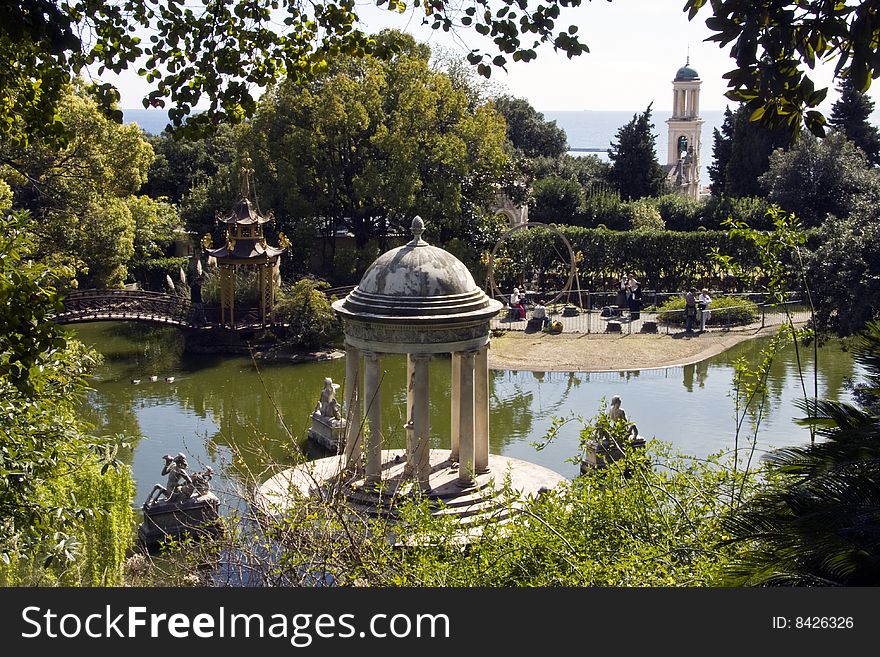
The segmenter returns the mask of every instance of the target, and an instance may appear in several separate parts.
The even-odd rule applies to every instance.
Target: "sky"
[[[514,96],[527,99],[538,111],[587,110],[612,110],[641,111],[652,101],[654,110],[672,110],[672,78],[688,58],[702,79],[700,110],[721,110],[730,103],[724,96],[726,85],[721,76],[733,67],[728,48],[704,41],[711,33],[705,25],[710,10],[705,9],[691,22],[682,10],[685,0],[584,0],[583,7],[563,9],[557,26],[577,25],[579,37],[591,48],[589,53],[570,59],[545,45],[537,50],[538,58],[530,62],[510,62],[507,72],[497,69],[493,70],[492,81]],[[492,46],[491,41],[468,28],[449,34],[420,25],[420,18],[410,13],[399,15],[378,8],[369,0],[357,0],[357,7],[366,31],[373,32],[388,26],[408,30],[419,40],[464,55],[472,48]],[[123,108],[139,108],[148,88],[133,72],[119,77],[107,77],[120,88]],[[828,97],[820,109],[828,113],[837,96],[829,67],[813,76],[818,87],[830,86]],[[868,93],[876,101],[880,96],[880,83]]]

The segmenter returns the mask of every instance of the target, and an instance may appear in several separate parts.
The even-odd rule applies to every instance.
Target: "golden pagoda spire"
[[[242,155],[240,162],[240,176],[241,198],[250,199],[251,180],[251,176],[253,172],[252,161],[247,150]]]

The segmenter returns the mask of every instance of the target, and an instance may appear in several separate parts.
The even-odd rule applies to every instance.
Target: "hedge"
[[[759,265],[754,246],[744,240],[730,237],[727,231],[708,231],[680,232],[662,230],[654,231],[616,231],[568,226],[555,226],[569,241],[576,256],[580,289],[591,290],[615,290],[623,273],[633,273],[644,289],[669,290],[684,290],[693,286],[725,291],[741,291],[738,281],[717,266],[710,256],[712,249],[717,249],[749,267]],[[497,250],[494,275],[496,283],[503,291],[515,286],[546,291],[561,289],[567,280],[569,256],[565,244],[550,230],[538,228],[513,232]]]

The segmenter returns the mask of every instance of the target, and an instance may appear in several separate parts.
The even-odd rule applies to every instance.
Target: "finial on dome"
[[[415,216],[412,222],[411,227],[411,231],[414,237],[413,241],[410,243],[414,245],[424,241],[421,240],[421,236],[424,231],[424,222],[419,216]]]

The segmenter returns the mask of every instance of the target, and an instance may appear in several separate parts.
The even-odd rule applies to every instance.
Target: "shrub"
[[[177,286],[180,268],[187,269],[190,260],[188,257],[165,257],[149,259],[130,269],[131,276],[139,285],[141,289],[164,292],[168,291],[166,277],[170,276]]]
[[[117,586],[123,584],[123,566],[127,553],[132,547],[134,514],[131,502],[136,490],[129,466],[121,466],[119,470],[110,468],[103,472],[96,458],[77,466],[76,470],[60,475],[39,490],[42,503],[58,508],[59,512],[43,529],[58,536],[66,534],[68,538],[60,545],[53,545],[51,541],[46,541],[27,555],[11,553],[0,563],[0,586],[60,585],[65,586]],[[89,511],[77,514],[73,520],[60,512],[72,500]]]
[[[315,348],[327,343],[338,330],[339,326],[337,317],[331,306],[331,301],[322,290],[330,286],[326,282],[312,279],[304,278],[289,286],[285,285],[279,291],[279,300],[273,312],[273,320],[284,325],[287,338],[307,348]]]
[[[664,230],[666,226],[664,221],[654,202],[648,199],[640,199],[624,204],[625,211],[628,216],[629,226],[632,230],[641,231],[660,230]]]
[[[710,315],[706,322],[707,326],[720,326],[743,325],[749,324],[757,320],[759,313],[757,304],[745,298],[736,296],[728,296],[724,297],[713,297],[710,307]],[[658,321],[665,324],[676,326],[684,325],[685,321],[684,309],[685,305],[684,296],[670,298],[658,308]]]
[[[580,223],[577,216],[579,209],[583,203],[583,189],[578,182],[571,180],[566,180],[554,175],[537,180],[533,185],[532,198],[529,209],[531,220],[548,223],[552,222],[565,223]]]
[[[619,230],[625,230],[628,226],[627,219],[620,196],[619,192],[604,185],[594,185],[586,194],[581,212],[582,224],[586,227],[594,226]]]
[[[767,216],[769,204],[765,199],[757,197],[735,197],[723,196],[721,197],[712,197],[706,202],[703,223],[709,229],[718,229],[723,227],[725,221],[730,218],[747,223],[751,227],[759,230],[772,229],[772,221]]]
[[[701,224],[706,205],[703,201],[679,194],[668,194],[658,198],[656,202],[657,208],[665,223],[667,229],[679,231],[690,231],[705,227]]]

